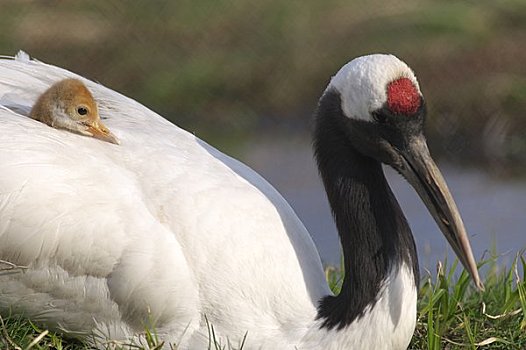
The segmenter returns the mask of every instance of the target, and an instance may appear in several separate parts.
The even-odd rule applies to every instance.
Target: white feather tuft
[[[15,56],[14,58],[15,60],[21,62],[28,63],[30,62],[30,58],[29,54],[28,54],[22,50],[20,50]]]

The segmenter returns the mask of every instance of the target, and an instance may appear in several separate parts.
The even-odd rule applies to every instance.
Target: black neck
[[[331,328],[335,327],[342,328],[361,316],[366,308],[375,304],[382,285],[390,272],[404,262],[413,268],[416,284],[419,276],[415,244],[408,224],[386,180],[380,162],[361,154],[352,145],[346,130],[352,122],[343,115],[339,94],[335,92],[327,92],[321,99],[315,122],[314,141],[315,155],[339,234],[343,251],[345,275],[340,295],[326,297],[319,303],[318,318],[324,320],[324,327]]]

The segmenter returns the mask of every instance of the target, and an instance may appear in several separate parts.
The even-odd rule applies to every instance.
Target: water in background
[[[440,164],[439,165],[459,208],[471,241],[475,258],[480,259],[486,251],[493,251],[502,256],[498,259],[499,265],[509,266],[518,251],[526,247],[526,182],[499,181],[477,170],[467,170]],[[310,142],[305,139],[274,139],[270,140],[254,142],[247,146],[239,158],[262,175],[279,190],[292,206],[313,237],[324,263],[339,266],[340,258],[338,238],[323,187],[314,162]],[[409,184],[390,168],[386,168],[387,178],[411,226],[417,244],[422,272],[426,269],[434,271],[438,260],[443,260],[448,255],[450,262],[454,255],[449,248],[445,239],[423,204]]]

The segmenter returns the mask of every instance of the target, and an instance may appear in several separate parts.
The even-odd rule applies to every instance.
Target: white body
[[[220,344],[238,345],[246,334],[245,349],[406,349],[414,329],[416,313],[416,290],[408,268],[394,271],[375,309],[367,311],[365,316],[344,330],[320,330],[316,315],[317,302],[329,293],[319,256],[307,231],[288,204],[273,187],[248,167],[225,155],[136,102],[113,91],[62,69],[21,58],[17,60],[0,60],[0,259],[28,269],[0,270],[0,313],[23,313],[35,321],[75,334],[95,334],[104,339],[132,340],[151,323],[166,342],[177,343],[180,349],[208,349],[210,324]],[[55,129],[26,117],[37,97],[53,83],[67,77],[82,79],[97,101],[103,121],[121,142],[117,145]]]

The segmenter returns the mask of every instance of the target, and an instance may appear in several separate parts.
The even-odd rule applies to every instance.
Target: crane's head
[[[392,167],[402,175],[416,190],[462,263],[470,273],[478,288],[483,288],[465,229],[457,207],[439,170],[430,155],[423,132],[424,121],[426,113],[425,102],[415,75],[407,65],[393,55],[375,54],[354,59],[343,67],[332,79],[320,101],[320,108],[330,108],[328,115],[333,116],[331,123],[335,123],[343,132],[349,143],[360,153]]]
[[[118,144],[118,140],[101,121],[98,112],[97,105],[91,93],[81,81],[76,79],[65,79],[56,83],[43,93],[32,108],[30,116],[53,127],[64,129],[112,143]]]

